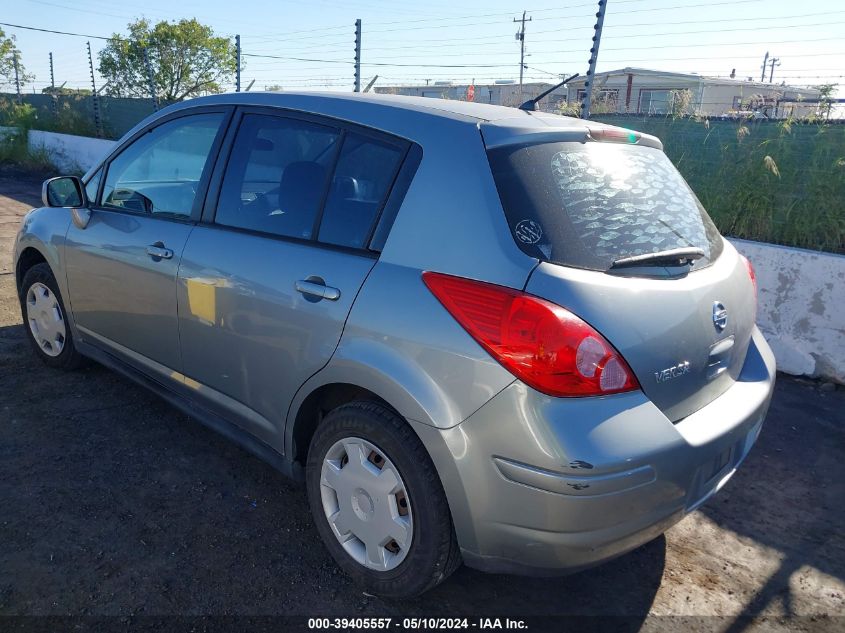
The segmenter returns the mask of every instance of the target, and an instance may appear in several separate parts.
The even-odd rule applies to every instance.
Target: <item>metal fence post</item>
[[[598,3],[599,8],[596,14],[597,21],[594,27],[593,43],[590,51],[589,68],[586,75],[585,88],[581,112],[581,118],[588,119],[590,115],[591,100],[596,66],[607,0],[599,0]]]
[[[102,139],[103,133],[103,129],[100,110],[99,96],[96,87],[93,62],[93,58],[90,43],[90,41],[87,42],[87,47],[92,88],[92,99],[94,114],[94,119],[97,137]]]
[[[241,92],[241,47],[240,36],[238,33],[235,37],[236,49],[236,92]]]
[[[50,75],[51,91],[51,108],[54,118],[58,119],[58,96],[55,87],[53,53],[49,52]]]
[[[362,23],[361,19],[356,19],[355,26],[355,55],[354,78],[354,92],[361,92],[361,51],[362,29]]]
[[[143,55],[147,77],[148,87],[153,105],[154,112],[157,112],[159,108],[155,87],[154,79],[151,65],[148,54],[148,50],[145,45],[143,49]]]
[[[19,72],[18,54],[15,50],[13,53],[13,61],[14,69],[17,100],[18,104],[23,104],[20,81]]]

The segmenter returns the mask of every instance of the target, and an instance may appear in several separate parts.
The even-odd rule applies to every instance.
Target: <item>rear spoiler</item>
[[[556,142],[570,142],[585,143],[589,141],[610,142],[651,147],[663,151],[663,145],[657,137],[618,127],[602,125],[590,125],[586,121],[583,127],[579,126],[555,128],[543,127],[513,127],[481,123],[479,127],[487,149],[495,149],[508,146],[531,145]]]

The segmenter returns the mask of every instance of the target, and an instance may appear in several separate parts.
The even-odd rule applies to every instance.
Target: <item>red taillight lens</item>
[[[427,272],[423,274],[424,283],[462,327],[503,366],[528,385],[548,395],[564,397],[602,395],[633,390],[639,386],[626,362],[596,330],[576,316],[558,305],[513,289],[437,273]]]
[[[752,264],[748,258],[743,255],[740,255],[747,269],[749,276],[751,280],[754,291],[754,319],[756,323],[756,316],[758,296],[758,289],[756,275],[754,268]]]
[[[757,284],[756,274],[753,266],[749,259],[743,255],[740,255],[746,267],[754,289],[756,295],[758,289]]]

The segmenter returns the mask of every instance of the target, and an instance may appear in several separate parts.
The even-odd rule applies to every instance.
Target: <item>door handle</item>
[[[326,299],[332,301],[338,300],[341,294],[339,289],[328,286],[322,283],[308,279],[306,280],[298,280],[295,284],[295,289],[302,294],[320,299]]]
[[[171,249],[165,248],[161,241],[154,244],[147,246],[146,251],[153,259],[171,259],[173,256],[173,252]]]

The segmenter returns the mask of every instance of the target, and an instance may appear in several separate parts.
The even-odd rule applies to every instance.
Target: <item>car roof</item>
[[[268,91],[256,92],[225,93],[192,99],[179,103],[176,108],[216,104],[247,105],[288,107],[298,109],[307,109],[317,113],[324,107],[332,110],[344,103],[360,106],[368,103],[375,107],[388,107],[404,111],[411,115],[435,115],[450,119],[469,120],[474,123],[500,121],[504,119],[521,118],[521,127],[534,118],[539,123],[548,116],[564,121],[569,120],[573,126],[583,127],[584,122],[579,119],[537,112],[528,112],[511,107],[457,100],[384,94],[319,91]]]
[[[383,94],[321,91],[262,91],[256,92],[225,93],[191,99],[171,105],[156,116],[194,107],[218,105],[265,106],[281,108],[339,119],[392,133],[411,140],[418,140],[422,130],[442,130],[438,123],[471,125],[480,129],[487,143],[498,145],[519,141],[539,142],[538,132],[547,140],[576,140],[580,142],[589,131],[604,128],[622,129],[595,121],[537,111],[529,111],[504,106],[438,98]],[[658,139],[642,133],[643,144],[663,148]],[[132,131],[148,124],[147,119]]]

